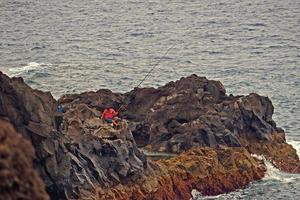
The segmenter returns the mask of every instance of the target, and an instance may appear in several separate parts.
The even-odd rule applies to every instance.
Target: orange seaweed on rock
[[[289,144],[285,141],[285,137],[284,132],[276,132],[271,136],[271,140],[267,141],[260,142],[254,141],[251,138],[241,139],[241,141],[245,147],[250,153],[259,155],[263,155],[277,168],[283,171],[290,173],[300,173],[300,164],[298,155],[295,149]]]
[[[153,169],[152,174],[146,177],[142,177],[135,182],[124,186],[120,185],[110,188],[98,188],[98,195],[93,198],[98,199],[157,199],[171,200],[176,199],[187,200],[191,198],[191,193],[192,189],[196,189],[204,195],[215,195],[233,191],[239,188],[245,187],[251,182],[262,178],[266,170],[262,162],[252,157],[245,148],[239,148],[222,147],[218,148],[196,148],[167,160],[152,161],[150,165]]]

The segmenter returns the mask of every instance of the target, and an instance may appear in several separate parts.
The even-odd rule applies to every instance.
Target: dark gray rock
[[[127,128],[120,130],[116,130],[104,123],[99,118],[99,112],[95,109],[100,109],[112,102],[118,102],[121,97],[120,95],[114,95],[113,101],[108,101],[105,95],[111,96],[112,92],[105,90],[101,90],[102,98],[94,99],[92,93],[86,93],[82,99],[85,103],[77,104],[79,98],[71,95],[63,97],[68,103],[63,119],[61,131],[57,131],[57,126],[54,122],[54,116],[56,116],[56,112],[57,103],[53,98],[50,93],[44,93],[38,90],[34,90],[27,86],[21,78],[10,78],[0,72],[0,119],[5,119],[10,121],[19,132],[31,142],[35,150],[36,158],[33,164],[45,183],[47,191],[52,199],[77,199],[83,194],[90,194],[94,192],[96,187],[108,187],[120,183],[128,183],[143,175],[143,171],[148,167],[146,156],[137,148],[135,141],[130,130]],[[91,98],[86,98],[87,94]],[[87,106],[88,103],[91,107]]]
[[[245,96],[240,96],[226,95],[226,91],[223,85],[218,81],[214,81],[194,75],[175,81],[158,88],[136,88],[132,91],[120,97],[119,94],[113,94],[109,96],[105,93],[98,92],[92,94],[95,96],[87,95],[87,99],[102,99],[107,98],[112,104],[121,106],[121,116],[128,120],[134,136],[138,145],[146,147],[156,151],[181,152],[196,146],[214,147],[218,145],[237,146],[241,146],[240,138],[247,139],[248,137],[258,141],[263,140],[269,140],[271,135],[275,132],[277,128],[275,123],[272,118],[274,108],[269,98],[261,96],[255,93]],[[87,103],[83,100],[86,93],[75,96],[74,94],[73,99],[79,98],[81,100],[76,103]],[[62,103],[68,106],[68,101],[61,100]],[[86,104],[92,108],[94,104]],[[117,95],[118,101],[114,102]]]
[[[52,199],[70,199],[79,198],[80,195],[94,193],[96,187],[107,187],[117,184],[124,184],[133,183],[142,176],[150,169],[145,155],[137,148],[137,144],[154,151],[162,151],[178,153],[188,150],[194,147],[216,147],[223,145],[234,147],[240,147],[243,140],[260,141],[270,140],[273,133],[277,131],[284,133],[276,125],[272,118],[274,107],[268,98],[253,94],[245,96],[227,96],[223,85],[218,81],[213,81],[194,75],[167,84],[158,88],[136,88],[132,91],[125,94],[115,94],[108,90],[100,90],[96,92],[88,92],[80,94],[65,95],[58,101],[65,109],[61,126],[54,123],[55,111],[58,104],[50,94],[29,88],[21,78],[10,78],[0,72],[0,117],[10,121],[18,131],[30,141],[35,149],[36,158],[33,164],[40,174]],[[121,110],[120,116],[126,118],[129,125],[120,130],[113,129],[99,118],[100,114],[108,105]]]

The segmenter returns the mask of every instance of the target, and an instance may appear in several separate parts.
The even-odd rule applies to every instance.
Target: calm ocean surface
[[[228,0],[224,1],[202,0],[154,0],[150,1],[142,0],[63,0],[0,0],[0,70],[12,76],[22,76],[29,85],[38,89],[50,91],[57,98],[66,93],[75,93],[103,88],[107,88],[117,92],[125,92],[131,90],[156,63],[161,62],[142,86],[160,86],[168,82],[193,73],[213,79],[220,80],[225,86],[229,94],[247,94],[253,92],[270,97],[275,107],[274,117],[277,124],[285,129],[288,141],[300,152],[300,0]],[[249,186],[245,189],[232,193],[208,198],[212,199],[300,199],[300,175],[282,173],[268,164],[268,174],[266,178]],[[198,195],[197,199],[208,199]]]

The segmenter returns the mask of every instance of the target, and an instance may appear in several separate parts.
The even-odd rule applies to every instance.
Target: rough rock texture
[[[10,78],[0,72],[0,117],[11,122],[18,131],[30,141],[35,149],[36,155],[34,162],[35,167],[44,181],[48,192],[52,199],[71,199],[89,196],[95,191],[95,187],[108,187],[123,182],[128,182],[133,181],[142,174],[143,170],[147,167],[147,160],[144,154],[138,150],[130,130],[125,127],[121,130],[115,130],[103,123],[99,118],[99,113],[95,110],[90,108],[85,105],[76,105],[74,109],[70,108],[64,115],[63,130],[58,131],[53,128],[55,112],[57,103],[52,97],[50,93],[44,93],[38,90],[34,90],[27,86],[21,78]]]
[[[34,169],[32,163],[34,156],[34,150],[31,144],[15,131],[11,124],[6,121],[0,120],[0,186],[0,199],[12,200],[17,199],[22,199],[27,200],[36,199],[45,200],[49,199],[48,195],[45,190],[44,184],[41,179],[37,173]]]
[[[286,143],[283,131],[278,133],[274,134],[270,140],[261,142],[263,141],[256,142],[258,141],[252,141],[250,137],[245,140],[241,140],[241,141],[250,153],[259,155],[263,155],[276,167],[284,171],[292,173],[300,173],[300,165],[298,156],[296,151],[292,146],[292,145]]]
[[[204,194],[218,194],[246,186],[249,182],[259,179],[264,176],[264,168],[261,162],[251,157],[250,153],[261,154],[272,161],[274,165],[286,171],[293,172],[300,172],[299,165],[299,159],[294,149],[286,143],[283,130],[277,127],[272,119],[273,109],[272,103],[268,98],[253,94],[245,96],[238,96],[226,95],[226,91],[220,82],[193,75],[175,82],[171,82],[161,88],[137,88],[127,94],[115,94],[108,90],[102,90],[80,94],[65,95],[59,101],[65,109],[60,130],[55,130],[54,119],[57,102],[52,98],[51,94],[32,89],[26,85],[21,78],[9,78],[0,72],[0,118],[10,121],[16,129],[32,143],[36,153],[34,165],[44,182],[48,193],[52,199],[84,199],[93,197],[100,199],[190,199],[191,189],[197,189]],[[100,112],[107,106],[118,108],[122,105],[121,116],[127,119],[127,123],[122,124],[122,128],[116,130],[104,123],[99,118]],[[144,153],[137,148],[136,142],[140,146],[148,150],[180,154],[170,160],[160,161],[148,161]]]
[[[224,145],[234,147],[242,146],[238,138],[248,136],[257,140],[268,140],[271,135],[275,132],[276,128],[275,122],[271,118],[273,111],[273,106],[268,98],[253,94],[243,97],[226,96],[224,88],[220,82],[210,81],[202,77],[198,77],[194,75],[180,80],[174,83],[172,82],[163,87],[156,89],[138,89],[129,94],[132,98],[128,107],[128,115],[133,116],[132,120],[139,122],[139,127],[133,133],[137,137],[140,132],[149,134],[148,148],[155,150],[178,153],[189,149],[193,147],[201,146],[214,147],[218,145]]]
[[[131,132],[127,129],[120,131],[110,130],[113,128],[103,126],[92,134],[84,132],[80,133],[81,129],[71,125],[67,128],[72,130],[71,135],[61,136],[56,135],[43,142],[44,147],[47,151],[47,158],[45,162],[45,171],[48,175],[43,177],[46,182],[50,194],[53,199],[62,198],[85,198],[90,196],[94,192],[96,187],[109,187],[121,183],[133,181],[142,174],[147,165],[146,157],[138,150],[134,142]]]
[[[124,101],[124,96],[121,94],[113,93],[112,91],[105,89],[101,89],[95,92],[85,92],[81,94],[67,94],[61,97],[59,101],[59,102],[63,102],[65,109],[71,108],[78,105],[79,104],[84,104],[89,105],[90,108],[93,108],[99,110],[103,110],[108,107],[119,107]]]
[[[97,191],[99,195],[94,198],[99,199],[113,199],[117,200],[134,199],[172,199],[189,200],[191,197],[191,190],[196,189],[204,195],[216,195],[221,193],[233,191],[237,188],[242,188],[249,184],[250,181],[261,179],[264,175],[265,169],[263,164],[259,161],[253,158],[245,148],[213,148],[205,147],[201,148],[193,149],[174,158],[167,160],[161,160],[151,164],[152,168],[154,169],[155,173],[145,179],[144,177],[137,180],[135,184],[127,186],[118,185],[118,186],[110,188],[99,188]]]
[[[182,152],[194,147],[215,147],[221,145],[231,147],[237,147],[244,146],[252,153],[265,155],[277,167],[288,172],[300,172],[300,162],[295,150],[290,145],[285,142],[284,130],[278,128],[272,118],[274,108],[269,98],[258,95],[253,93],[246,96],[237,96],[227,95],[223,86],[220,82],[207,80],[206,78],[193,75],[175,82],[171,82],[164,86],[157,89],[137,89],[126,95],[130,98],[130,103],[127,109],[127,117],[135,121],[136,127],[133,131],[134,136],[139,145],[140,138],[145,138],[148,140],[141,143],[151,150],[178,153]]]
[[[171,82],[162,87],[156,88],[137,88],[121,97],[120,94],[113,94],[107,95],[107,91],[103,95],[101,90],[95,93],[88,93],[87,99],[103,99],[99,103],[103,101],[108,102],[112,105],[118,106],[123,105],[121,111],[123,117],[130,121],[129,126],[138,145],[152,151],[180,153],[195,147],[216,147],[220,146],[237,147],[245,147],[252,153],[265,155],[277,167],[288,172],[300,172],[300,166],[299,159],[295,151],[290,145],[285,142],[284,130],[278,128],[272,118],[274,108],[269,98],[258,95],[253,93],[246,96],[237,96],[227,95],[224,86],[218,81],[209,80],[204,77],[200,77],[193,75],[174,82]],[[80,103],[84,103],[92,107],[96,107],[101,110],[101,108],[95,104],[85,100],[86,93],[78,95],[67,95],[59,101],[66,107]]]
[[[27,85],[24,82],[22,78],[10,78],[0,72],[0,117],[4,117],[10,120],[18,132],[22,133],[25,137],[30,138],[34,141],[48,136],[48,134],[52,131],[53,127],[53,120],[54,112],[56,108],[56,102],[50,93],[32,89]]]

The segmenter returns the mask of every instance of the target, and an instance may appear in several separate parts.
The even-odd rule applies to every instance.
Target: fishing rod
[[[170,51],[170,50],[174,48],[176,44],[173,45],[169,48],[167,50],[163,56],[161,57],[160,58],[157,62],[145,76],[141,80],[137,85],[137,86],[133,88],[138,88],[154,70],[160,63],[164,57],[168,56],[167,55]],[[129,105],[130,101],[126,104],[123,104],[122,107],[121,105],[117,111],[118,113],[122,108],[126,108]],[[129,101],[130,99],[130,98],[133,93],[129,96]]]

